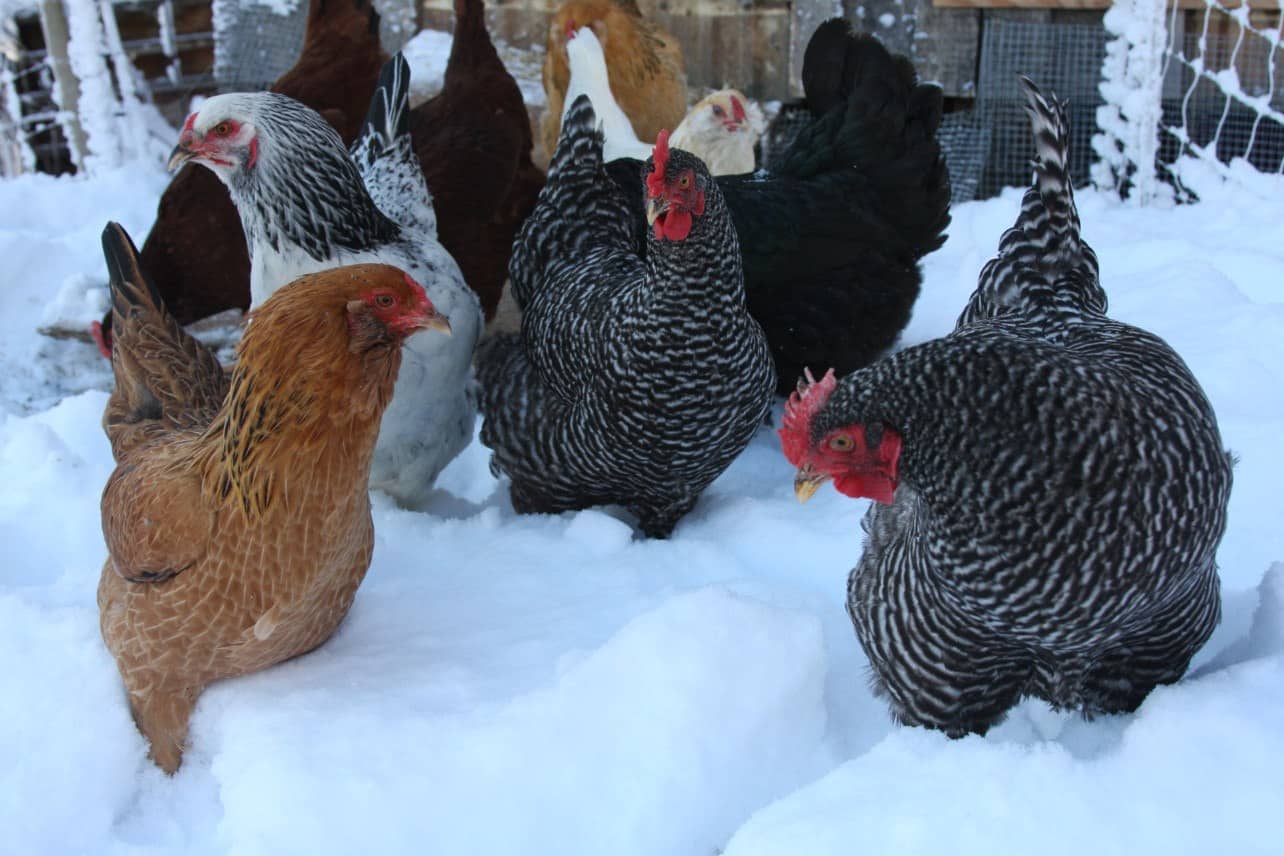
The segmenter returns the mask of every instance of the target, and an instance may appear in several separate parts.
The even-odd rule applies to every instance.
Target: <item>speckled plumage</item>
[[[408,289],[401,271],[385,266],[349,267],[314,275],[284,288],[260,308],[239,346],[239,361],[229,378],[210,351],[186,334],[165,310],[122,229],[112,223],[103,237],[112,278],[116,332],[112,360],[117,382],[103,419],[118,464],[102,493],[102,523],[109,554],[97,589],[102,635],[120,670],[136,722],[151,745],[152,758],[169,773],[180,765],[190,712],[204,687],[215,680],[254,671],[312,649],[329,637],[347,612],[370,561],[373,539],[367,482],[380,417],[391,396],[401,356],[400,341],[382,327],[357,324],[350,302],[374,287]],[[289,336],[306,335],[295,347]]]
[[[665,175],[671,181],[688,168],[704,194],[704,208],[684,240],[659,240],[648,230],[644,262],[630,211],[636,204],[603,170],[601,137],[589,99],[582,95],[568,113],[540,202],[519,236],[510,266],[513,293],[523,310],[521,334],[492,339],[479,350],[478,371],[482,386],[483,442],[493,449],[493,467],[511,478],[513,504],[521,512],[555,512],[617,502],[637,514],[644,534],[665,537],[761,426],[776,381],[764,335],[747,311],[736,236],[718,189],[699,160],[671,150]],[[638,172],[632,193],[644,195],[644,177]]]
[[[227,118],[254,129],[258,153],[253,165],[213,170],[226,182],[241,217],[250,249],[252,306],[257,306],[276,289],[299,276],[345,264],[381,262],[401,268],[423,284],[432,302],[453,326],[452,337],[417,335],[408,342],[397,393],[383,423],[370,483],[410,507],[420,506],[430,495],[437,475],[472,439],[476,406],[470,362],[483,322],[478,297],[465,285],[458,265],[438,241],[431,197],[410,144],[408,125],[409,69],[399,53],[385,65],[364,127],[349,156],[336,132],[317,113],[288,97],[271,93],[230,93],[207,100],[192,122],[198,133]]]
[[[954,733],[984,732],[1024,695],[1089,714],[1133,711],[1156,685],[1179,679],[1220,618],[1215,552],[1225,527],[1232,472],[1210,403],[1179,356],[1156,335],[1108,318],[1096,257],[1082,238],[1066,169],[1067,134],[1062,106],[1046,101],[1027,80],[1026,91],[1036,144],[1035,182],[952,334],[904,351],[842,380],[809,426],[815,445],[841,426],[890,427],[901,434],[900,481],[893,505],[875,504],[866,516],[867,546],[850,579],[847,605],[875,676],[897,719]]]

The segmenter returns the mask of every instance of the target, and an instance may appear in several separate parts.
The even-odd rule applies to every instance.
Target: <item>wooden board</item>
[[[939,8],[1008,9],[1069,9],[1106,10],[1112,5],[1111,0],[932,0],[932,5]],[[1271,10],[1279,10],[1278,0],[1246,0],[1251,9]],[[1203,9],[1207,4],[1201,0],[1176,0],[1180,9]],[[1244,4],[1244,0],[1221,0],[1222,5],[1228,8],[1237,8]]]

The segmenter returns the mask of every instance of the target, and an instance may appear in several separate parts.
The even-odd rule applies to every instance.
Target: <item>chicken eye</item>
[[[683,175],[678,183],[680,188],[684,189],[688,189],[690,185],[690,175]]]
[[[723,108],[719,105],[713,105],[712,110],[715,117],[722,118],[725,116],[725,112]]]
[[[850,436],[843,434],[834,436],[829,442],[829,445],[832,450],[839,452],[846,452],[851,451],[854,447],[854,441]]]
[[[395,304],[395,300],[390,294],[380,294],[375,297],[375,305],[381,308],[390,308]]]
[[[214,134],[218,136],[227,136],[231,130],[230,123],[224,120],[214,127]]]

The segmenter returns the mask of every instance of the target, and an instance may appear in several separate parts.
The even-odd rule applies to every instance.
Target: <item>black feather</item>
[[[985,731],[1026,694],[1088,715],[1133,711],[1156,685],[1179,679],[1221,615],[1215,553],[1225,528],[1232,473],[1212,407],[1182,359],[1158,336],[1108,318],[1095,254],[1082,238],[1066,166],[1068,135],[1062,106],[1024,81],[1037,155],[1035,177],[1015,224],[1003,236],[953,334],[902,351],[842,380],[808,427],[814,449],[835,429],[879,422],[902,436],[898,487],[892,505],[875,504],[866,516],[866,550],[849,580],[848,608],[877,680],[897,719],[960,734]]]

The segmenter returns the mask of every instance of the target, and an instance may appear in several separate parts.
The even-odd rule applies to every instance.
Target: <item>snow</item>
[[[312,655],[209,689],[197,707],[186,764],[172,780],[151,767],[97,629],[96,584],[104,556],[97,499],[113,464],[99,423],[110,377],[88,342],[49,339],[35,331],[56,317],[88,322],[104,305],[99,233],[106,219],[120,220],[141,242],[166,176],[137,162],[81,180],[29,174],[0,183],[0,276],[7,311],[0,316],[0,535],[9,553],[0,593],[0,809],[9,853],[293,853],[682,854],[993,853],[1263,853],[1284,850],[1284,778],[1284,563],[1279,511],[1284,472],[1284,194],[1270,177],[1244,176],[1239,186],[1205,175],[1198,205],[1143,208],[1091,190],[1078,195],[1086,236],[1098,252],[1114,315],[1160,332],[1182,352],[1215,404],[1227,445],[1240,457],[1221,561],[1225,619],[1182,683],[1156,691],[1137,714],[1086,721],[1028,700],[987,737],[952,741],[932,732],[894,726],[866,683],[866,664],[844,610],[845,577],[860,553],[863,504],[826,489],[804,507],[793,499],[791,470],[766,427],[666,542],[640,541],[615,508],[555,516],[516,516],[477,442],[446,470],[429,513],[410,513],[373,494],[377,541],[372,569],[339,633]],[[904,341],[914,343],[947,331],[1020,203],[1012,189],[993,200],[956,206],[948,243],[926,260],[924,292]]]
[[[1105,14],[1103,24],[1112,37],[1107,44],[1099,87],[1105,103],[1097,109],[1097,124],[1103,131],[1093,136],[1092,147],[1101,159],[1092,166],[1093,180],[1098,188],[1119,190],[1130,184],[1130,199],[1142,205],[1170,195],[1168,186],[1158,183],[1155,168],[1159,139],[1166,58],[1170,48],[1165,0],[1118,0]]]

